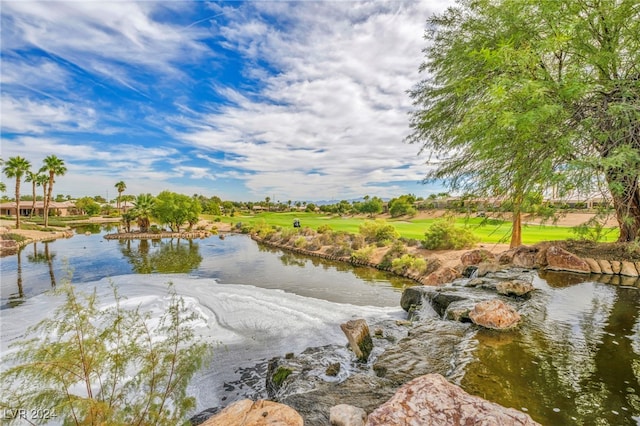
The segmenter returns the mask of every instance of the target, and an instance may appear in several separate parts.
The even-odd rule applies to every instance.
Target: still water
[[[202,314],[199,333],[215,345],[214,361],[194,379],[190,392],[197,396],[199,410],[225,404],[243,396],[255,397],[253,384],[264,380],[254,367],[270,357],[301,351],[308,347],[346,343],[338,324],[357,316],[372,321],[403,319],[406,315],[398,306],[402,288],[412,283],[371,270],[296,255],[258,245],[246,236],[230,235],[223,240],[216,236],[200,240],[127,241],[103,240],[104,231],[97,228],[88,236],[83,228],[73,238],[28,246],[19,255],[1,258],[1,353],[9,350],[9,344],[23,336],[26,327],[51,314],[58,301],[46,291],[69,276],[76,285],[96,290],[107,305],[112,282],[130,303],[159,314],[166,302],[166,283],[171,281],[190,306]],[[546,425],[639,425],[640,406],[640,291],[636,288],[615,286],[577,278],[569,279],[530,272],[536,291],[522,312],[524,323],[518,330],[499,333],[481,329],[473,335],[461,385],[467,391],[503,405],[528,412],[534,420]]]

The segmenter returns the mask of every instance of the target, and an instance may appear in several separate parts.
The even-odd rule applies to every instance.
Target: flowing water
[[[46,291],[61,282],[72,270],[72,282],[88,290],[95,287],[105,306],[109,303],[111,282],[128,301],[159,316],[165,306],[167,282],[172,281],[177,292],[205,319],[197,324],[198,333],[215,346],[214,360],[193,381],[189,391],[197,397],[199,410],[228,403],[243,396],[257,396],[262,391],[264,362],[272,357],[324,345],[344,345],[345,339],[338,325],[351,318],[363,317],[372,322],[406,318],[399,306],[400,290],[411,283],[372,270],[300,256],[260,246],[245,236],[212,237],[200,240],[126,241],[104,240],[101,229],[87,236],[84,228],[74,238],[27,246],[19,255],[1,258],[0,350],[6,355],[10,344],[23,336],[26,327],[49,315],[59,301]],[[527,411],[538,422],[548,425],[615,425],[640,424],[640,291],[636,288],[614,286],[580,279],[558,281],[555,276],[530,274],[537,290],[522,311],[524,322],[519,330],[500,333],[480,329],[473,337],[461,384],[467,391],[503,405]],[[349,356],[339,352],[336,357]]]

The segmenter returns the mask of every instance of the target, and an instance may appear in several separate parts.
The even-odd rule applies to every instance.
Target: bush
[[[397,240],[399,238],[399,234],[393,226],[393,225],[387,223],[383,220],[379,220],[372,221],[365,221],[359,228],[360,234],[364,236],[367,242],[378,243]]]
[[[114,287],[115,303],[105,309],[99,309],[96,294],[86,295],[76,293],[73,285],[68,282],[56,291],[65,297],[65,301],[55,312],[52,318],[47,318],[27,332],[35,337],[12,344],[15,350],[8,356],[12,366],[0,375],[1,405],[6,413],[26,407],[45,407],[52,410],[63,424],[182,424],[187,413],[196,406],[194,398],[186,396],[186,388],[193,374],[201,367],[209,352],[209,346],[196,342],[190,323],[198,319],[198,315],[187,310],[183,300],[172,291],[169,306],[159,321],[151,321],[149,314],[123,308],[121,298]],[[13,419],[3,418],[9,423],[19,420],[17,416]]]
[[[426,270],[427,262],[422,258],[417,258],[412,255],[408,254],[404,254],[399,258],[393,259],[391,268],[393,272],[399,274],[403,274],[409,271],[414,271],[418,273],[422,273]]]
[[[333,231],[332,230],[331,226],[327,224],[323,224],[317,228],[317,233],[321,234],[329,232]]]
[[[393,244],[385,254],[382,259],[380,265],[381,269],[387,269],[392,267],[392,263],[394,259],[398,258],[407,253],[407,249],[405,245],[398,241]]]
[[[303,236],[301,236],[296,239],[295,238],[294,244],[296,248],[304,248],[307,244],[307,239]]]
[[[373,254],[375,247],[373,246],[367,246],[357,250],[351,254],[351,259],[352,261],[361,262],[369,262]]]
[[[480,240],[467,228],[456,227],[453,222],[447,221],[437,221],[430,226],[425,233],[425,239],[423,243],[424,248],[431,250],[458,250],[472,247]]]

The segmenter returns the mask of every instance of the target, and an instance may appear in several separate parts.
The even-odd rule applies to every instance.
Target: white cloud
[[[388,185],[393,182],[418,181],[424,176],[424,167],[417,155],[418,147],[402,143],[408,132],[408,114],[411,104],[406,91],[419,80],[418,67],[422,59],[424,23],[431,12],[425,2],[309,2],[301,3],[255,2],[235,14],[236,19],[220,30],[227,39],[227,46],[233,46],[252,63],[266,62],[277,71],[263,80],[261,90],[248,96],[230,88],[218,89],[233,104],[216,113],[199,116],[197,129],[179,136],[183,141],[206,151],[219,151],[231,154],[215,162],[220,165],[246,171],[246,183],[256,196],[266,193],[275,192],[296,197],[358,196],[379,191],[376,195],[397,195],[398,187]],[[263,74],[260,66],[255,65],[255,75]],[[278,27],[274,22],[287,22]]]

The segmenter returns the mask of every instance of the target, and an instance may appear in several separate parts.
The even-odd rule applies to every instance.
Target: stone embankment
[[[4,226],[0,226],[0,255],[9,255],[17,253],[20,248],[33,242],[50,241],[60,238],[69,238],[74,235],[73,231],[69,229],[61,229],[53,231],[42,231],[32,230],[14,229]],[[18,241],[11,238],[6,238],[10,234],[14,234],[22,238],[22,240]]]

